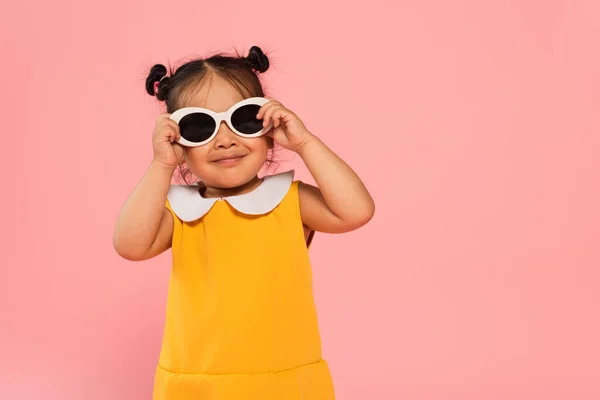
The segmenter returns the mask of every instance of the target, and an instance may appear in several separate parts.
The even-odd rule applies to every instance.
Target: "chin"
[[[242,186],[246,184],[256,177],[260,169],[256,170],[242,167],[238,168],[231,168],[219,169],[209,177],[207,176],[204,182],[207,186],[222,188],[234,188]]]
[[[239,176],[237,177],[228,178],[224,177],[220,177],[215,180],[213,185],[206,184],[208,186],[212,186],[218,188],[225,189],[229,189],[236,188],[242,186],[250,181],[254,177],[245,177]]]

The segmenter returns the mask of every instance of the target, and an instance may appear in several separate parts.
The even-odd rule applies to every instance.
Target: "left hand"
[[[296,152],[300,150],[312,136],[298,116],[284,106],[279,102],[270,98],[268,103],[262,106],[256,117],[263,120],[263,127],[273,123],[273,129],[268,133],[278,144],[287,149]]]

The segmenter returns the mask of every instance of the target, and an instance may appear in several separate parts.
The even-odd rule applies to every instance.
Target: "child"
[[[359,228],[370,220],[374,212],[374,202],[362,182],[349,166],[308,130],[297,116],[278,101],[265,99],[258,74],[268,70],[269,60],[258,47],[252,47],[247,57],[215,56],[186,63],[169,76],[164,65],[154,65],[147,79],[146,91],[166,103],[167,113],[158,117],[152,139],[154,156],[147,171],[124,205],[115,227],[114,246],[118,254],[129,260],[146,260],[172,248],[172,265],[163,342],[155,378],[154,400],[245,399],[276,400],[329,400],[335,398],[329,370],[321,355],[321,346],[313,297],[308,249],[314,232],[341,233]],[[275,143],[298,154],[316,181],[316,187],[293,180],[293,171],[259,178],[258,174],[268,161]],[[200,183],[189,185],[169,185],[175,169],[183,164]]]

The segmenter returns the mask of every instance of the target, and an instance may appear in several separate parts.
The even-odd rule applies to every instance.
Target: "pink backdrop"
[[[161,339],[170,254],[138,265],[119,259],[112,249],[112,229],[120,206],[151,160],[151,133],[159,107],[143,90],[146,71],[154,62],[176,61],[189,55],[260,45],[272,52],[273,69],[266,76],[269,92],[302,116],[308,126],[357,169],[373,193],[378,207],[376,217],[364,230],[342,236],[319,235],[312,252],[325,356],[330,360],[339,399],[600,399],[600,187],[598,176],[600,169],[600,51],[600,4],[597,0],[529,1],[320,1],[187,1],[63,2],[11,2],[4,5],[0,18],[2,85],[2,239],[0,293],[0,399],[149,399]],[[287,154],[290,166],[307,179],[306,170]]]

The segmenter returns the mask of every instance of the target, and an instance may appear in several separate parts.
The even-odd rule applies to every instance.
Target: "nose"
[[[231,130],[227,124],[223,121],[220,126],[216,136],[214,140],[214,147],[222,149],[228,149],[239,145],[238,136]]]

